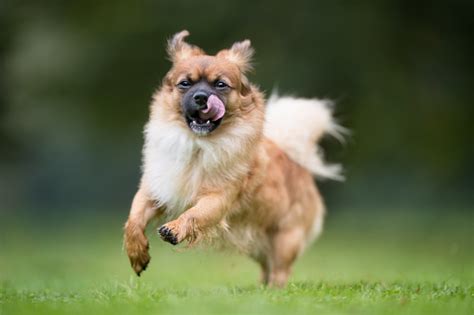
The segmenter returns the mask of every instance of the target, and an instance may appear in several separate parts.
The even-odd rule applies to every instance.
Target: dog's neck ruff
[[[259,132],[252,127],[244,125],[237,128],[228,128],[225,133],[203,138],[194,136],[187,128],[175,122],[168,122],[157,115],[148,122],[145,128],[145,144],[143,154],[143,179],[147,186],[152,198],[156,200],[157,204],[165,206],[165,212],[170,217],[176,217],[194,204],[199,193],[203,187],[224,187],[230,183],[239,180],[248,173],[250,161],[249,153]]]

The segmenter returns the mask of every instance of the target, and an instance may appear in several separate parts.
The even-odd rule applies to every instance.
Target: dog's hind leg
[[[304,240],[304,229],[295,227],[291,229],[279,231],[273,236],[272,249],[270,257],[270,268],[268,285],[272,287],[284,287],[286,284],[291,273],[291,268],[296,259],[301,251]]]
[[[145,230],[150,220],[162,214],[163,211],[155,206],[153,201],[148,197],[144,189],[140,188],[137,192],[133,200],[129,216],[124,228],[124,246],[127,252],[132,267],[138,276],[145,270],[150,260],[148,239],[145,234]]]
[[[269,284],[270,276],[270,270],[269,265],[267,260],[266,259],[264,260],[259,262],[261,269],[261,273],[260,280],[261,284],[265,285],[265,286]]]
[[[268,285],[270,277],[270,273],[269,258],[267,257],[267,253],[259,252],[261,253],[255,253],[248,255],[256,262],[257,262],[261,269],[260,279],[260,283],[265,286]]]

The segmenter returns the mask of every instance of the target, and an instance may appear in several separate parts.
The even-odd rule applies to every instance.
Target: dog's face
[[[187,30],[175,35],[168,43],[168,52],[173,64],[164,81],[162,91],[168,95],[166,109],[170,117],[187,126],[191,132],[198,136],[206,136],[223,126],[229,123],[236,117],[242,114],[251,101],[249,95],[251,88],[244,73],[250,68],[249,62],[253,51],[248,40],[234,44],[230,49],[221,51],[214,56],[207,55],[199,48],[183,41],[184,37],[188,35]]]

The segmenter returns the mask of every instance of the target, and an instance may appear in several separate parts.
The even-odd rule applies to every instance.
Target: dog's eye
[[[228,87],[229,87],[228,84],[221,80],[219,80],[215,82],[215,87],[218,89],[224,89]]]
[[[178,87],[182,89],[186,89],[190,87],[192,86],[190,85],[192,85],[190,81],[186,80],[184,80],[180,81],[177,85]]]

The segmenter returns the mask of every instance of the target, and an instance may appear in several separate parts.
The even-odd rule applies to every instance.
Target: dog
[[[162,240],[175,245],[185,241],[192,245],[202,241],[211,240],[234,246],[257,262],[261,268],[261,283],[275,287],[282,287],[287,283],[293,263],[308,245],[321,233],[325,211],[323,201],[312,176],[341,180],[341,166],[325,164],[317,143],[325,133],[340,138],[344,130],[333,118],[331,102],[321,100],[271,96],[266,105],[264,95],[246,76],[251,69],[251,60],[254,51],[249,40],[238,42],[212,56],[207,54],[200,48],[185,42],[188,31],[181,31],[168,40],[167,51],[173,66],[164,78],[161,86],[154,94],[150,109],[150,116],[144,132],[145,138],[141,181],[124,228],[124,245],[134,271],[139,275],[145,270],[150,260],[149,243],[144,231],[151,220],[159,217],[167,222],[157,229]]]

